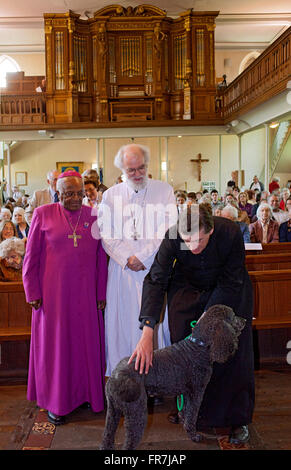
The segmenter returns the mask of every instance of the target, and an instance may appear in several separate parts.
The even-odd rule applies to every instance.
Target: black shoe
[[[229,438],[229,442],[232,444],[241,444],[246,443],[249,439],[250,437],[248,427],[247,425],[242,425],[244,426],[236,427],[232,427]]]
[[[148,399],[148,405],[151,406],[156,406],[161,405],[165,402],[164,401],[162,396],[149,396]]]
[[[173,411],[175,412],[170,412],[167,417],[168,421],[173,424],[182,424],[183,422],[183,420],[181,414],[178,412]]]
[[[53,413],[49,411],[48,412],[48,421],[56,426],[61,425],[65,423],[65,419],[64,416],[60,416]]]
[[[86,402],[82,404],[79,408],[84,409],[90,409],[91,407],[90,403],[88,402]]]

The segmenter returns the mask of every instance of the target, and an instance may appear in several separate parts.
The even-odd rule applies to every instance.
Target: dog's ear
[[[213,337],[210,343],[210,357],[213,362],[223,363],[227,361],[228,358],[234,354],[238,347],[238,338],[230,324],[225,321],[217,322],[216,327],[213,331]]]

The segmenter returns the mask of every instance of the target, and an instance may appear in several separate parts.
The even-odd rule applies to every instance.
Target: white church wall
[[[245,188],[249,188],[250,185],[253,179],[253,176],[256,175],[264,182],[264,175],[265,153],[265,129],[263,128],[244,134],[241,139],[241,148],[242,154],[241,163],[241,167],[245,172]]]
[[[13,58],[17,62],[19,66],[21,71],[25,72],[25,76],[38,75],[46,75],[45,66],[45,53],[24,53],[26,54],[9,53],[5,54]]]
[[[218,171],[219,163],[219,144],[218,146],[219,136],[183,136],[182,138],[174,137],[170,137],[168,141],[168,155],[169,161],[168,178],[168,182],[173,185],[174,189],[183,189],[189,191],[197,191],[201,189],[202,181],[213,181],[217,186],[219,183],[219,175]],[[201,178],[200,183],[198,180],[198,164],[190,161],[192,159],[196,159],[200,152],[203,159],[207,159],[210,161],[202,163]]]
[[[231,172],[239,169],[238,148],[238,137],[235,135],[222,135],[221,138],[221,185],[220,190],[221,194],[224,194],[227,184],[227,183],[231,178]]]
[[[71,162],[84,161],[84,169],[91,168],[92,163],[96,161],[96,140],[65,140],[61,141],[49,140],[44,142],[36,141],[28,141],[20,143],[16,148],[11,151],[11,174],[12,184],[15,184],[15,172],[21,172],[26,171],[28,176],[27,186],[20,187],[28,194],[32,195],[33,191],[47,187],[46,180],[46,175],[49,170],[56,168],[56,162]],[[4,169],[6,176],[8,170],[6,165]]]
[[[214,182],[218,191],[224,191],[227,182],[230,178],[231,171],[238,168],[238,150],[237,137],[232,135],[220,136],[215,136],[197,136],[169,137],[166,141],[166,137],[135,138],[134,142],[147,145],[151,153],[151,159],[149,167],[149,171],[155,179],[167,180],[176,189],[186,189],[190,191],[200,191],[203,180]],[[104,183],[109,186],[113,185],[121,172],[114,165],[114,157],[121,146],[131,142],[131,138],[100,139],[97,150],[97,139],[67,140],[27,141],[18,144],[11,152],[11,170],[12,184],[15,184],[15,171],[26,171],[28,175],[28,184],[24,188],[26,193],[32,194],[34,190],[46,187],[46,175],[49,170],[55,168],[57,162],[72,162],[83,161],[84,169],[92,167],[92,163],[96,165],[98,149],[100,166],[103,167]],[[198,164],[189,161],[196,158],[199,152],[204,160],[208,158],[209,162],[202,163],[201,182],[198,181]],[[161,168],[161,162],[166,162],[167,149],[168,147],[168,172]],[[7,177],[7,165],[5,165],[5,174]]]

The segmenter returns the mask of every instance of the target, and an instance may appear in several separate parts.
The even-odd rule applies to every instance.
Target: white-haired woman
[[[258,243],[270,243],[279,242],[279,226],[278,222],[273,219],[273,214],[272,209],[270,205],[266,203],[261,203],[257,211],[257,221],[250,224],[249,228],[250,232],[250,236],[251,242]]]
[[[11,220],[12,216],[12,214],[10,210],[8,208],[2,207],[0,213],[0,220]]]
[[[25,218],[25,212],[23,208],[21,207],[15,207],[13,214],[12,221],[16,227],[17,235],[20,239],[26,240],[28,235],[29,230],[29,226]]]
[[[0,242],[0,281],[22,281],[22,267],[23,259],[25,252],[25,246],[24,241],[17,237],[13,237]]]

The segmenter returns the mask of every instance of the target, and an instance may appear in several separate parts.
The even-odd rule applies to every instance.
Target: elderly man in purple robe
[[[59,176],[57,183],[60,201],[56,203],[45,205],[35,209],[28,238],[23,270],[23,282],[27,301],[33,306],[28,385],[27,398],[36,402],[39,407],[47,409],[49,421],[56,425],[64,423],[67,414],[82,405],[89,404],[95,413],[104,410],[104,378],[105,374],[104,329],[102,310],[105,306],[107,275],[107,259],[99,238],[91,235],[91,225],[96,222],[96,216],[91,215],[91,208],[81,205],[84,193],[81,175],[73,171],[68,171]]]

